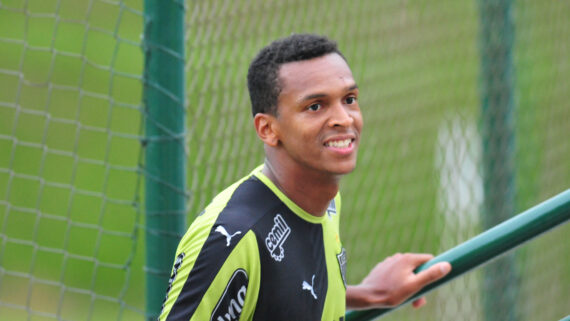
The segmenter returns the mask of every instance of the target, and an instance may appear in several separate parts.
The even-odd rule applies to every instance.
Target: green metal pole
[[[185,230],[186,179],[184,143],[185,139],[184,76],[184,20],[185,10],[183,1],[159,0],[145,0],[145,12],[144,17],[145,33],[144,42],[145,60],[144,83],[145,125],[146,132],[144,141],[145,155],[146,251],[146,320],[156,320],[160,312],[165,295],[177,245]]]
[[[514,40],[514,25],[512,17],[512,0],[479,0],[481,39],[481,112],[483,151],[483,169],[484,199],[482,213],[483,228],[487,229],[507,219],[515,214],[515,166],[514,162],[515,144],[514,108],[513,63],[512,51]],[[514,252],[485,267],[483,271],[482,298],[486,321],[514,321],[518,319],[516,313],[519,277]]]
[[[416,272],[422,271],[439,262],[450,262],[453,270],[444,278],[427,286],[407,301],[408,303],[443,284],[492,259],[553,228],[570,220],[570,189],[561,193],[490,229],[467,241],[435,257],[418,268]],[[361,321],[370,320],[397,308],[388,308],[386,309],[378,309],[347,312],[345,321]]]

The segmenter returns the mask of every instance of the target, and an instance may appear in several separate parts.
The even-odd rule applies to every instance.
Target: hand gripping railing
[[[370,320],[410,302],[437,287],[490,260],[555,227],[566,223],[570,218],[570,189],[561,193],[533,207],[457,246],[437,256],[416,269],[416,273],[422,271],[439,262],[449,262],[452,266],[452,271],[445,277],[425,287],[414,296],[398,307],[357,311],[349,311],[346,315],[346,321],[361,321]]]

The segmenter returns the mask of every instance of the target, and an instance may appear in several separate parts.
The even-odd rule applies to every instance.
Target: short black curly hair
[[[247,76],[247,82],[251,103],[252,113],[254,117],[257,113],[265,113],[277,115],[277,107],[278,97],[282,89],[278,76],[280,66],[285,63],[306,60],[323,56],[332,53],[337,53],[344,59],[335,42],[326,37],[313,34],[294,34],[288,37],[274,41],[260,51],[250,64]]]

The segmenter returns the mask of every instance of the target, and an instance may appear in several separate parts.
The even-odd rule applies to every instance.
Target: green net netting
[[[348,276],[350,283],[359,282],[378,260],[399,251],[440,253],[485,230],[482,120],[482,23],[490,24],[490,29],[502,27],[482,18],[481,1],[460,2],[454,1],[300,1],[186,1],[186,22],[188,223],[219,192],[263,161],[262,146],[253,131],[245,80],[248,64],[258,50],[272,40],[297,32],[315,32],[337,40],[358,81],[365,124],[357,169],[342,180],[343,205],[342,238],[349,257]],[[143,1],[4,0],[0,2],[0,320],[140,320],[144,318],[144,215],[142,189],[141,125]],[[513,212],[519,212],[569,187],[570,177],[570,127],[569,78],[570,5],[563,1],[513,1],[510,12],[514,33],[504,35],[504,42],[512,41],[512,94],[514,139],[512,146],[513,172]],[[382,318],[388,320],[493,320],[491,315],[506,316],[502,320],[558,320],[566,315],[570,286],[569,225],[565,225],[509,253],[507,267],[495,269],[499,279],[514,278],[502,294],[489,293],[487,269],[477,269],[429,294],[429,304],[420,310],[400,309]]]
[[[140,235],[142,209],[140,205],[140,129],[141,80],[143,57],[140,47],[140,33],[142,29],[142,3],[127,1],[0,1],[0,320],[94,320],[129,319],[145,310],[139,296],[144,289]]]

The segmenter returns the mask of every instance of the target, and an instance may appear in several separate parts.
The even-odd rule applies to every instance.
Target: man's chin
[[[347,164],[344,166],[340,166],[336,168],[331,172],[333,172],[337,175],[341,176],[352,173],[356,167],[356,166],[355,162],[354,164]]]

